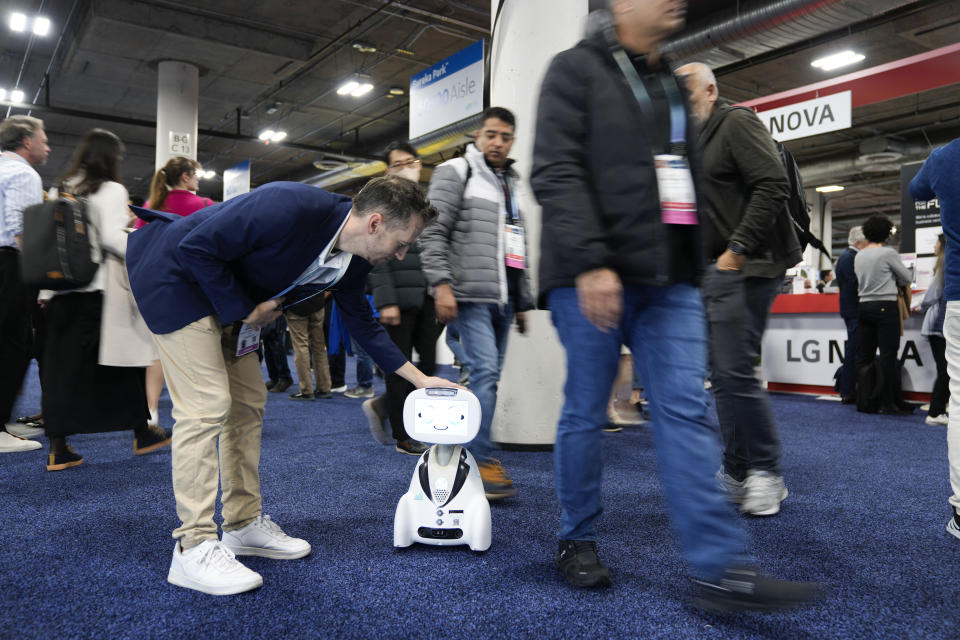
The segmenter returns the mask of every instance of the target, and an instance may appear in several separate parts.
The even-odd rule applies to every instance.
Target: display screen
[[[430,435],[438,433],[467,438],[468,433],[468,424],[467,420],[468,402],[463,400],[453,400],[441,398],[419,398],[414,401],[414,426],[415,436],[429,439]]]

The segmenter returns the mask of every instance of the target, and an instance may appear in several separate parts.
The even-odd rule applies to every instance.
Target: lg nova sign
[[[839,93],[757,113],[762,122],[766,125],[773,138],[779,141],[783,141],[805,137],[843,129],[850,127],[852,110],[850,90]]]

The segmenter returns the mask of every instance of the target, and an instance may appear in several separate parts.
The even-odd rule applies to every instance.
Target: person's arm
[[[894,249],[890,248],[887,260],[898,286],[906,286],[911,283],[913,277],[911,271],[904,265],[899,256]]]
[[[742,244],[748,256],[765,244],[778,218],[786,214],[784,208],[789,197],[789,184],[779,151],[766,128],[756,115],[745,109],[732,109],[721,126],[731,128],[725,138],[730,146],[731,154],[749,194],[745,210],[728,241]]]
[[[104,251],[120,257],[125,256],[128,236],[127,227],[129,223],[128,192],[121,184],[114,182],[104,182],[96,194],[100,206],[99,210],[98,231],[101,246]]]
[[[910,182],[909,187],[909,192],[912,198],[917,201],[927,201],[937,197],[932,186],[932,179],[936,172],[934,166],[937,162],[939,149],[933,151],[921,167],[919,171]]]
[[[3,209],[2,213],[5,226],[12,234],[19,248],[22,248],[22,231],[24,210],[31,205],[43,203],[43,192],[41,179],[35,171],[21,171],[10,177],[3,194]]]
[[[455,160],[436,167],[430,182],[427,197],[430,202],[438,211],[438,218],[426,227],[419,240],[421,250],[420,258],[423,271],[428,283],[432,286],[452,283],[452,275],[449,258],[450,252],[450,237],[461,207],[465,179],[460,174],[455,166]],[[461,160],[466,163],[466,159]]]
[[[943,294],[943,278],[934,275],[930,282],[926,291],[924,292],[922,300],[919,306],[921,310],[925,311],[938,302]]]

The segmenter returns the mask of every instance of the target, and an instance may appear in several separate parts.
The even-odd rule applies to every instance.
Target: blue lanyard
[[[663,74],[658,74],[667,97],[670,109],[670,135],[671,151],[680,155],[685,155],[686,139],[686,115],[676,78],[671,75],[669,83]],[[653,119],[653,106],[643,82],[632,63],[631,63],[622,47],[611,47],[612,54],[629,84],[638,103],[642,114],[648,121]]]

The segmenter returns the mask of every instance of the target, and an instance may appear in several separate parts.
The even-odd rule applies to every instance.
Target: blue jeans
[[[455,359],[463,365],[465,358],[463,347],[461,343],[459,331],[455,320],[447,323],[445,339],[446,344],[453,354]]]
[[[373,368],[374,364],[373,360],[357,342],[351,336],[351,343],[352,349],[356,357],[356,375],[358,386],[366,388],[373,386]]]
[[[560,539],[596,540],[595,522],[601,514],[602,442],[608,399],[618,366],[621,342],[629,346],[649,399],[657,461],[667,505],[685,557],[695,575],[709,579],[717,578],[724,568],[749,562],[746,535],[714,475],[721,459],[717,427],[708,414],[708,395],[704,389],[707,351],[706,322],[700,293],[694,286],[684,284],[667,287],[625,286],[623,319],[617,329],[604,333],[591,324],[581,313],[575,288],[558,288],[549,293],[550,314],[568,358],[564,404],[558,425],[554,454],[557,494],[561,509]]]
[[[513,303],[502,305],[487,303],[473,303],[463,302],[458,304],[457,327],[459,331],[465,359],[461,361],[468,367],[470,374],[470,389],[477,397],[481,405],[482,415],[479,432],[469,445],[469,450],[479,462],[489,460],[493,447],[490,433],[497,402],[497,388],[507,346],[510,326],[513,318]]]

